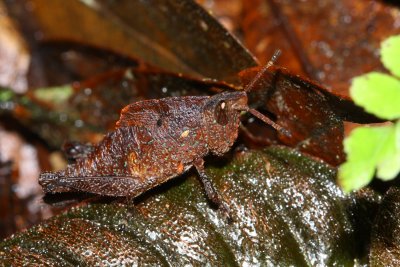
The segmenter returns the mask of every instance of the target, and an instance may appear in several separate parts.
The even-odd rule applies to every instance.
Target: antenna
[[[246,86],[244,90],[245,92],[249,92],[255,85],[270,67],[273,66],[279,57],[281,53],[281,50],[277,49],[274,53],[273,55],[266,65],[264,65],[251,82]],[[250,107],[247,111],[251,113],[251,114],[264,122],[272,127],[277,131],[285,135],[290,137],[291,136],[290,132],[279,125],[266,116],[261,113],[255,109],[251,108]]]
[[[247,110],[254,116],[261,120],[272,127],[277,131],[289,137],[291,137],[291,135],[289,131],[276,123],[266,116],[258,111],[254,109],[251,108]]]
[[[279,57],[281,53],[281,50],[277,49],[274,53],[273,55],[266,65],[263,66],[263,67],[257,74],[254,78],[244,89],[245,92],[249,92],[259,80],[271,66],[273,66]]]

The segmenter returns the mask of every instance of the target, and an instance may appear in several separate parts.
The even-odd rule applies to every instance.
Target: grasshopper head
[[[240,122],[240,115],[242,111],[248,110],[247,99],[246,92],[240,91],[236,92],[225,92],[213,96],[205,103],[203,111],[204,127],[205,131],[206,141],[211,151],[215,154],[220,155],[226,153],[231,147],[235,141],[238,135],[238,130]]]

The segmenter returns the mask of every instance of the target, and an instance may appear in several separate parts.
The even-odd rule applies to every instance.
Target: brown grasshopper
[[[122,109],[120,117],[115,130],[108,134],[84,156],[77,158],[75,163],[68,165],[66,169],[56,172],[45,172],[40,175],[39,182],[45,192],[49,193],[83,191],[101,195],[135,197],[189,170],[192,166],[196,168],[208,198],[222,209],[224,213],[229,214],[229,210],[205,174],[203,158],[210,153],[220,156],[229,151],[237,138],[241,113],[247,111],[280,131],[285,131],[269,119],[257,111],[248,107],[247,98],[247,92],[268,68],[276,56],[263,68],[244,91],[228,92],[219,93],[213,96],[198,96],[172,97],[142,101],[131,104]]]

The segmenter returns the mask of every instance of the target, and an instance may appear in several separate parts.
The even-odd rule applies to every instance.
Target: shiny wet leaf
[[[113,203],[93,204],[73,209],[62,215],[53,218],[25,232],[16,235],[0,244],[0,259],[7,264],[21,264],[25,262],[50,263],[59,262],[75,264],[92,264],[96,262],[122,264],[122,263],[182,266],[186,264],[203,264],[236,266],[251,265],[275,265],[279,264],[300,266],[319,265],[331,265],[352,266],[355,247],[353,236],[353,229],[346,211],[346,199],[334,182],[335,170],[320,162],[312,160],[290,149],[276,147],[261,151],[238,152],[230,162],[222,167],[209,165],[207,172],[231,208],[234,221],[230,225],[219,211],[211,208],[196,177],[192,176],[177,179],[148,193],[133,204]]]

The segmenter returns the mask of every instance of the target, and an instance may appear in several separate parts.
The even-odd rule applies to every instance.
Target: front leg
[[[212,183],[207,176],[204,170],[204,160],[202,159],[196,159],[193,164],[195,167],[199,175],[200,180],[202,183],[204,187],[207,196],[209,200],[213,203],[218,206],[219,209],[223,212],[224,216],[228,218],[229,221],[232,221],[231,213],[229,207],[222,199],[220,195],[213,185]]]

